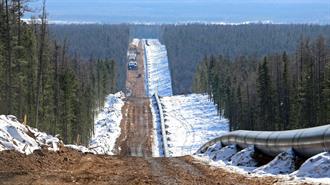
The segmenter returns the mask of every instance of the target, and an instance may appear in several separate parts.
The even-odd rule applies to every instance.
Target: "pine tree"
[[[325,122],[322,124],[326,124],[330,123],[330,64],[329,57],[327,63],[326,61],[325,70],[324,87],[323,92],[322,90],[322,95],[324,98],[324,102],[323,100],[322,106],[324,110],[323,118],[321,119]]]
[[[263,62],[258,68],[257,90],[259,99],[258,105],[259,109],[259,115],[258,113],[259,121],[258,125],[259,124],[260,128],[264,128],[268,130],[275,130],[275,118],[274,114],[275,110],[274,100],[273,89],[269,74],[267,58],[265,57]]]
[[[281,100],[281,119],[282,127],[285,131],[286,130],[290,128],[290,117],[291,113],[290,106],[291,102],[290,101],[290,85],[288,73],[288,63],[289,63],[287,55],[285,51],[282,56],[282,60],[284,64],[283,67],[282,83],[283,87],[282,86],[283,92],[283,97]]]

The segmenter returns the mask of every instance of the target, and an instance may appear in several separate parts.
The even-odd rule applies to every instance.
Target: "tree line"
[[[57,40],[62,41],[61,44],[64,44],[64,42],[69,46],[68,50],[69,54],[73,56],[78,55],[83,59],[97,58],[104,59],[111,58],[116,61],[118,72],[116,78],[117,79],[116,84],[119,89],[125,89],[126,67],[126,55],[129,43],[129,37],[130,33],[128,25],[107,25],[91,24],[81,25],[77,24],[67,25],[59,25],[55,24],[53,25],[49,25],[49,31],[51,36]]]
[[[194,92],[203,93],[207,93],[217,106],[220,115],[227,117],[230,122],[230,130],[242,129],[253,130],[284,130],[310,127],[322,125],[330,123],[330,45],[322,35],[315,39],[301,38],[294,53],[288,54],[285,52],[278,54],[270,54],[260,59],[256,57],[240,57],[233,59],[222,56],[215,56],[205,57],[203,61],[198,65],[193,84],[193,88]]]
[[[21,20],[24,14],[29,9],[27,6],[27,0],[0,0],[0,7],[0,114],[9,114],[16,115],[21,122],[25,121],[31,126],[52,134],[60,134],[65,143],[70,143],[87,144],[94,128],[94,115],[102,105],[106,95],[116,91],[116,63],[112,60],[98,60],[94,59],[84,60],[77,55],[70,57],[68,45],[65,41],[58,42],[50,37],[47,21],[47,15],[44,1],[42,12],[38,18],[32,18],[28,23]]]
[[[231,25],[212,25],[198,24],[176,25],[131,25],[127,24],[115,25],[104,25],[92,24],[90,25],[50,25],[49,28],[50,35],[60,41],[66,41],[71,55],[79,55],[82,59],[97,58],[112,58],[116,60],[119,72],[117,75],[117,84],[120,90],[125,88],[126,66],[126,55],[129,39],[137,37],[140,38],[158,38],[167,48],[172,78],[174,94],[188,93],[192,92],[192,84],[195,71],[197,66],[205,56],[216,55],[220,53],[225,57],[233,59],[238,56],[248,56],[261,57],[268,54],[284,51],[291,55],[295,50],[296,44],[302,36],[313,39],[322,34],[326,40],[330,39],[330,25],[313,25],[295,24],[291,25],[265,24]]]
[[[227,58],[233,59],[239,56],[248,56],[261,57],[270,54],[285,51],[289,54],[294,53],[296,45],[301,36],[308,37],[313,39],[322,34],[328,42],[330,38],[330,26],[296,24],[289,25],[269,24],[226,25],[214,25],[192,24],[186,25],[164,25],[162,29],[162,42],[167,46],[173,84],[173,89],[175,94],[188,93],[192,91],[192,84],[197,65],[202,61],[205,56],[216,55],[221,54]]]

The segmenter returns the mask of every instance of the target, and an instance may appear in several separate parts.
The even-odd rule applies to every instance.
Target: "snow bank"
[[[217,143],[213,145],[211,145],[211,146],[207,148],[206,153],[205,151],[204,155],[209,156],[210,156],[211,159],[213,159],[216,152],[222,148],[222,147],[221,143]]]
[[[320,154],[319,154],[310,158],[302,164],[302,165],[298,171],[294,173],[296,176],[301,177],[320,178],[329,178],[329,181],[328,181],[330,184],[330,152],[325,152]]]
[[[234,150],[231,150],[232,146],[228,147],[221,148],[221,144],[217,143],[210,147],[204,152],[198,154],[194,156],[196,159],[204,162],[212,166],[218,167],[235,173],[239,173],[248,177],[252,176],[255,177],[272,176],[281,179],[289,184],[299,184],[304,182],[308,183],[317,184],[330,184],[330,152],[325,152],[312,157],[304,162],[300,168],[295,172],[296,167],[295,164],[296,157],[293,151],[289,150],[278,155],[272,161],[265,165],[257,168],[257,161],[253,157],[255,153],[254,145],[240,151],[231,157],[230,158],[230,162],[228,162],[229,157]]]
[[[270,162],[269,163],[254,170],[253,172],[259,174],[264,174],[266,173],[275,175],[282,174],[287,174],[291,173],[295,171],[295,159],[296,157],[292,149],[289,150],[278,155]]]
[[[256,167],[258,163],[257,162],[253,157],[255,153],[255,149],[254,146],[250,146],[250,147],[244,149],[237,153],[233,156],[231,158],[231,164],[235,166],[253,167]]]
[[[153,119],[153,139],[152,154],[153,157],[160,157],[164,156],[163,145],[162,138],[161,123],[159,115],[159,111],[157,105],[157,103],[154,97],[150,99],[150,105],[152,113]]]
[[[165,123],[168,140],[170,154],[173,156],[177,156],[190,155],[197,151],[203,144],[210,140],[220,136],[229,131],[229,125],[227,119],[220,118],[217,112],[216,106],[209,99],[207,95],[195,94],[191,94],[189,95],[185,95],[166,97],[161,98],[160,101],[163,106]]]
[[[147,96],[151,97],[157,90],[159,96],[172,96],[173,92],[172,89],[172,85],[170,71],[169,67],[166,47],[160,43],[160,41],[156,39],[148,39],[147,41],[146,39],[144,46],[145,46],[146,64],[146,69],[145,67],[146,73],[146,86]]]
[[[115,144],[116,140],[119,136],[121,132],[120,123],[122,119],[122,115],[121,110],[124,104],[123,99],[125,95],[121,92],[109,95],[106,99],[105,106],[102,110],[98,115],[95,124],[94,129],[94,133],[95,133],[90,141],[89,148],[93,151],[98,154],[102,154],[113,155],[113,151]]]
[[[138,47],[140,40],[141,39],[134,38],[131,43],[133,45],[137,47]]]
[[[49,150],[55,151],[59,150],[59,145],[64,144],[58,138],[39,131],[37,129],[26,126],[18,122],[16,116],[8,116],[0,115],[0,151],[9,150],[15,150],[28,155],[41,148],[46,148]],[[98,116],[96,120],[94,129],[95,133],[91,140],[88,148],[83,146],[71,145],[63,145],[66,147],[80,151],[84,153],[105,154],[113,155],[112,151],[114,147],[116,139],[120,136],[120,123],[122,118],[121,109],[124,104],[123,99],[124,95],[121,92],[114,95],[109,95],[106,99],[105,106]]]
[[[215,161],[219,161],[220,160],[226,163],[230,161],[231,157],[235,155],[237,152],[237,150],[236,145],[231,145],[224,147],[219,150],[214,152],[215,155],[211,158]]]
[[[59,146],[62,142],[56,137],[54,137],[43,132],[39,132],[38,130],[22,124],[18,122],[16,116],[10,116],[0,115],[0,151],[9,150],[15,150],[21,153],[27,154],[28,155],[32,153],[36,150],[43,148],[48,148],[48,150],[57,151],[59,148]]]

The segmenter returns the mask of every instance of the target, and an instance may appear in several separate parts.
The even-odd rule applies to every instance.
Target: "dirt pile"
[[[127,184],[158,184],[223,184],[228,185],[241,184],[264,185],[277,183],[282,184],[280,179],[266,177],[262,178],[250,177],[228,172],[222,169],[213,168],[197,162],[192,157],[172,158],[151,158],[116,156],[108,156],[88,154],[84,154],[74,150],[65,148],[61,148],[59,152],[53,152],[46,150],[38,150],[29,156],[13,151],[4,151],[0,153],[0,184],[7,185],[18,184],[34,184],[39,185],[49,184],[53,185],[90,184],[112,184],[116,185]]]

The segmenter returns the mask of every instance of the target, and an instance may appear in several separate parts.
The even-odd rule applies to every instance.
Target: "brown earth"
[[[146,156],[152,157],[152,126],[153,128],[152,120],[152,116],[149,99],[147,98],[128,97],[122,110],[123,118],[121,122],[121,135],[117,140],[115,149],[117,154],[125,156],[137,156],[141,157]]]
[[[168,158],[152,158],[152,117],[149,103],[149,99],[145,97],[143,66],[143,50],[140,43],[138,61],[139,69],[135,71],[128,71],[126,85],[130,92],[130,96],[126,99],[125,104],[122,110],[123,115],[123,119],[121,123],[122,132],[116,143],[115,150],[118,156],[108,156],[88,154],[83,154],[75,150],[64,148],[57,152],[51,152],[46,150],[36,151],[32,154],[28,156],[12,151],[0,152],[0,185],[24,184],[45,185],[99,184],[120,185],[151,184],[157,185],[161,184],[206,185],[213,184],[234,185],[241,184],[260,185],[281,184],[285,183],[283,180],[269,177],[258,178],[254,177],[249,177],[231,172],[224,169],[214,168],[196,161],[192,157]]]
[[[126,87],[128,91],[127,96],[124,107],[122,108],[122,112],[123,118],[121,122],[121,134],[116,143],[115,150],[117,154],[125,156],[152,156],[152,116],[149,99],[146,96],[144,82],[144,50],[141,41],[139,44],[137,57],[138,69],[136,70],[127,70]]]
[[[118,156],[105,156],[99,155],[85,154],[69,149],[63,148],[58,152],[51,152],[46,150],[38,151],[31,155],[27,156],[13,151],[0,152],[0,185],[25,185],[29,184],[34,185],[51,185],[98,184],[120,185],[151,184],[157,185],[162,184],[204,185],[215,184],[231,185],[244,184],[259,185],[284,184],[284,180],[267,177],[260,178],[252,177],[248,177],[230,172],[219,168],[212,168],[196,161],[192,157],[170,158],[162,158]]]

